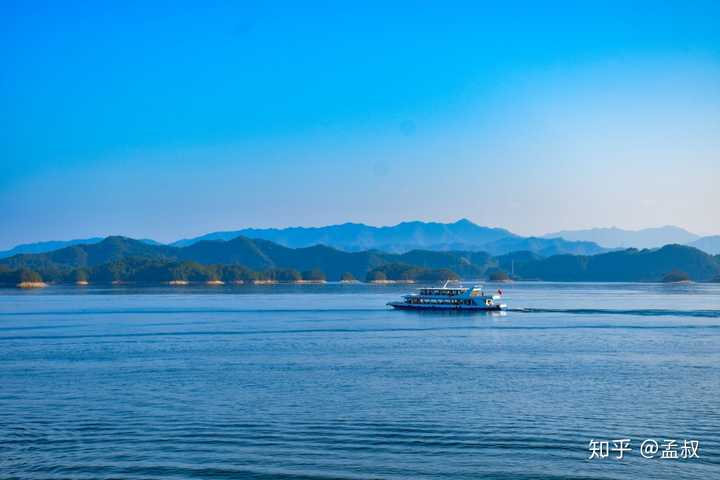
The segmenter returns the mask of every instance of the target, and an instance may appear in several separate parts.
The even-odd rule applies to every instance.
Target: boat
[[[507,309],[507,305],[500,302],[502,298],[502,291],[498,290],[496,294],[486,294],[481,286],[477,285],[470,287],[456,286],[448,286],[449,280],[441,287],[433,287],[419,288],[417,292],[404,295],[401,301],[388,302],[387,305],[396,309],[407,310],[461,310],[484,311],[498,311]]]

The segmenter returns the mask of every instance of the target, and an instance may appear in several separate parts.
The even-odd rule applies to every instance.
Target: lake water
[[[200,478],[281,479],[377,478],[398,479],[459,479],[720,478],[720,285],[582,284],[515,283],[503,286],[506,304],[517,310],[501,314],[452,314],[390,311],[384,306],[409,287],[355,285],[163,288],[158,289],[55,287],[34,291],[0,290],[0,478],[37,479],[61,478],[174,479]],[[644,439],[677,440],[698,440],[700,459],[643,459],[638,449]],[[588,460],[590,440],[632,439],[624,459]]]

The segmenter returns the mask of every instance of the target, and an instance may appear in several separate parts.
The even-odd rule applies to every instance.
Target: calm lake
[[[402,479],[459,479],[720,478],[720,285],[600,284],[515,283],[502,286],[510,311],[503,314],[475,313],[455,314],[391,311],[385,305],[413,286],[330,285],[148,288],[51,287],[37,291],[0,290],[0,478],[37,479],[182,479],[193,478],[286,479],[373,478]],[[619,461],[611,450],[609,458],[590,460],[590,440],[630,439],[630,451]],[[660,459],[663,441],[697,440],[699,458]],[[643,458],[639,445],[650,438],[662,445],[654,458]]]

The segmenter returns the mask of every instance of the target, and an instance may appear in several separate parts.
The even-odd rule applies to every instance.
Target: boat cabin
[[[423,296],[454,296],[464,294],[467,290],[467,288],[423,288],[419,290],[419,294]]]

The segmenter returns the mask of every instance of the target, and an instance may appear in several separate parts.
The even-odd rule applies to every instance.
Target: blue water
[[[441,479],[720,478],[720,285],[561,284],[519,283],[503,286],[506,301],[513,310],[503,314],[451,314],[390,311],[384,305],[409,287],[356,285],[162,288],[158,289],[57,287],[33,291],[0,290],[0,478],[44,479],[333,478]],[[643,459],[637,449],[647,439],[699,440],[699,460]],[[589,440],[630,438],[632,451],[623,459],[589,460]]]

